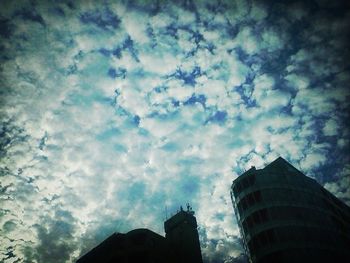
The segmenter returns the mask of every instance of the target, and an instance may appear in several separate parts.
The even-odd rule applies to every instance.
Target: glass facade
[[[262,169],[257,170],[253,167],[235,180],[231,189],[231,197],[233,206],[244,242],[245,249],[252,262],[331,262],[341,259],[350,260],[350,208],[327,191],[314,180],[304,175],[281,157]]]

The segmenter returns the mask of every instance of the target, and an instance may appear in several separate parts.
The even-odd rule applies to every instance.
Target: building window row
[[[238,182],[237,183],[234,187],[233,190],[233,192],[236,198],[243,190],[251,186],[255,183],[256,176],[255,174],[252,174],[248,175],[242,180]]]
[[[345,222],[350,218],[343,213],[338,212],[335,206],[330,205],[317,195],[308,192],[289,189],[277,189],[273,188],[271,189],[267,189],[259,190],[249,194],[241,199],[238,204],[238,209],[241,214],[244,211],[248,208],[263,200],[266,203],[281,203],[286,204],[303,206],[312,207],[324,209],[326,207],[336,215],[341,216]]]
[[[347,225],[344,221],[333,215],[331,215],[331,218],[338,231],[345,233],[348,231],[346,230],[350,230],[349,225],[349,220]]]
[[[277,240],[275,230],[273,229],[269,229],[260,233],[255,236],[248,242],[248,246],[250,251],[256,251],[263,247],[268,246],[272,244],[276,243]]]
[[[330,248],[338,249],[343,249],[349,247],[350,243],[350,239],[340,235],[336,234],[332,231],[325,229],[314,228],[298,226],[290,226],[284,227],[270,229],[263,231],[256,235],[248,242],[248,246],[251,251],[257,251],[264,247],[270,246],[274,244],[288,243],[299,244],[307,243],[312,244],[316,246],[322,245]]]
[[[293,189],[281,188],[268,188],[262,190],[261,189],[264,201],[269,202],[267,203],[274,202],[282,202],[288,204],[304,205],[316,207],[323,207],[324,205],[321,197],[313,193],[310,193],[306,191],[297,190]]]
[[[340,218],[341,218],[342,221],[347,222],[350,226],[350,217],[349,213],[346,213],[346,210],[343,210],[334,204],[330,199],[326,199],[324,198],[323,200],[324,206],[328,208],[329,212],[330,211],[336,216]],[[340,202],[339,199],[338,201]]]
[[[329,247],[335,247],[345,245],[345,242],[349,242],[345,238],[343,239],[337,234],[333,231],[328,229],[322,229],[315,227],[290,226],[286,227],[278,228],[275,231],[278,242],[286,243],[291,242],[296,243],[294,244],[306,242],[311,244],[320,245],[326,245]]]
[[[249,231],[248,230],[248,229],[252,229],[255,226],[263,223],[269,220],[269,215],[267,209],[263,209],[253,213],[253,214],[247,217],[243,222],[243,227],[245,232]]]
[[[256,191],[249,194],[243,198],[242,198],[238,204],[238,209],[240,214],[244,211],[249,207],[250,207],[256,204],[257,203],[261,202],[262,200],[261,192],[260,191]]]
[[[256,226],[264,223],[268,221],[276,221],[280,222],[287,221],[291,221],[307,223],[320,226],[327,225],[333,225],[339,230],[344,232],[347,228],[343,221],[334,216],[329,216],[325,213],[317,210],[303,207],[279,206],[265,208],[257,211],[248,216],[242,223],[243,228],[245,232],[246,232],[252,229]]]

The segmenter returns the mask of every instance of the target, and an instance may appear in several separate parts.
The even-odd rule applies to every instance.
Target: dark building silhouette
[[[251,168],[233,181],[231,192],[231,198],[243,240],[245,248],[251,262],[265,263],[282,262],[350,262],[350,208],[321,186],[313,179],[306,176],[280,157],[262,169]]]
[[[190,208],[188,205],[187,211],[183,211],[183,209],[165,222],[164,225],[166,236],[165,237],[170,248],[170,251],[172,254],[171,258],[176,259],[174,262],[185,262],[198,263],[202,262],[202,260],[196,219],[194,216],[194,212],[190,210]]]
[[[119,233],[115,233],[109,237],[78,260],[77,263],[137,263],[141,262],[146,263],[202,263],[202,259],[198,234],[196,218],[194,217],[194,213],[188,204],[186,212],[181,208],[179,212],[167,220],[164,225],[166,236],[164,237],[148,229],[135,229],[125,234]]]

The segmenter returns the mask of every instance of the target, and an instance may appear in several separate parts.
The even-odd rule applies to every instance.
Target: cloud
[[[327,136],[332,136],[337,135],[337,130],[338,126],[336,121],[333,119],[329,119],[326,123],[323,129],[324,134]]]
[[[259,46],[258,41],[252,31],[250,27],[245,27],[241,29],[237,36],[236,35],[235,41],[243,50],[245,52],[248,54],[254,54],[259,51]]]
[[[342,170],[339,174],[337,179],[333,182],[331,182],[327,183],[323,186],[337,197],[342,200],[348,205],[349,205],[350,201],[349,195],[350,197],[350,195],[348,186],[350,182],[349,167],[347,164]]]
[[[149,37],[147,35],[147,17],[146,17],[134,12],[127,12],[123,17],[123,24],[125,28],[127,33],[130,35],[133,40],[140,44],[140,45],[145,44],[150,41]]]
[[[39,262],[56,262],[57,259],[64,260],[62,261],[72,260],[72,254],[76,249],[75,241],[73,236],[74,234],[74,218],[66,211],[62,211],[58,210],[55,214],[55,219],[44,219],[40,224],[34,226],[37,231],[39,243],[35,249],[34,258]],[[47,223],[44,221],[50,221]],[[50,250],[47,249],[49,246]]]

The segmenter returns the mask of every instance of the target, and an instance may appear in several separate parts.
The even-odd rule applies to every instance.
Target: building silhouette
[[[79,259],[76,263],[137,263],[141,262],[146,263],[202,263],[202,259],[196,221],[194,213],[189,205],[187,205],[187,210],[180,209],[176,214],[164,222],[164,226],[166,235],[164,237],[148,229],[135,229],[125,234],[121,233],[114,233],[100,244]]]
[[[176,262],[201,263],[202,259],[198,234],[196,218],[194,217],[194,213],[191,209],[189,205],[187,205],[187,211],[185,211],[181,208],[179,212],[166,221],[165,220],[164,226],[166,234],[165,238],[170,249],[171,258]]]
[[[306,176],[280,157],[262,169],[257,169],[253,167],[234,180],[231,189],[231,197],[246,252],[249,256],[251,262],[265,263],[282,262],[350,262],[350,208],[321,186],[313,179]]]

